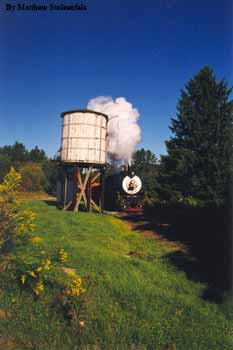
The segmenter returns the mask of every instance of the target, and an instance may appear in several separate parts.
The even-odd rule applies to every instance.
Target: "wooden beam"
[[[101,172],[98,172],[91,181],[91,183],[94,183],[96,180],[101,174]]]
[[[78,168],[77,171],[78,187],[82,192],[84,185],[82,181],[81,173],[80,172],[80,168]],[[85,191],[84,189],[83,197],[85,206],[87,207],[87,200],[85,192]]]
[[[66,210],[71,206],[72,202],[73,201],[69,201],[65,206],[63,209],[64,210]]]
[[[80,192],[78,193],[76,199],[77,197],[76,205],[75,203],[74,211],[78,211],[79,206],[81,199],[82,198],[84,193],[85,193],[87,182],[89,178],[92,171],[92,167],[91,165],[88,169],[83,185],[83,186]]]
[[[80,169],[78,166],[77,171],[77,177],[80,184],[83,185],[82,181],[81,172],[80,174]]]
[[[90,212],[91,212],[91,188],[90,177],[87,183],[87,211]]]
[[[101,176],[100,180],[101,186],[100,201],[100,212],[103,213],[104,207],[104,197],[105,181],[105,171],[103,168],[101,171]]]
[[[98,211],[100,212],[100,207],[95,203],[93,199],[91,199],[91,203],[94,208]]]

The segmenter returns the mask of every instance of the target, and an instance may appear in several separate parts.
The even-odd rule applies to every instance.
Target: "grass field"
[[[129,230],[125,223],[114,217],[106,215],[66,212],[59,211],[53,202],[32,201],[24,204],[37,213],[36,231],[42,238],[41,249],[48,249],[50,253],[62,247],[69,253],[68,266],[76,269],[82,277],[89,275],[95,283],[90,287],[88,300],[85,311],[84,326],[77,337],[62,314],[53,304],[56,291],[49,284],[39,299],[35,300],[31,292],[20,287],[19,283],[8,276],[1,279],[0,292],[0,350],[14,349],[19,350],[36,349],[40,350],[109,349],[141,349],[214,350],[229,350],[233,348],[233,327],[229,309],[225,306],[204,301],[201,296],[206,285],[188,280],[184,272],[179,271],[165,258],[174,247],[141,236],[137,233]],[[22,253],[26,255],[33,253],[26,248]]]

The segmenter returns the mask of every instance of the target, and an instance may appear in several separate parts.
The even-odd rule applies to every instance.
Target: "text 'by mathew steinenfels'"
[[[10,12],[21,11],[87,11],[87,7],[85,4],[81,3],[77,3],[68,5],[68,4],[65,5],[61,3],[59,4],[49,3],[51,4],[44,4],[42,5],[33,3],[31,4],[20,3],[16,4],[6,3],[5,6],[6,11]]]

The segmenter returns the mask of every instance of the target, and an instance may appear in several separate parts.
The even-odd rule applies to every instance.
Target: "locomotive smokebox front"
[[[142,187],[142,183],[140,178],[137,175],[129,176],[128,175],[124,177],[122,183],[122,187],[125,193],[126,193],[129,195],[134,195],[138,194]]]
[[[142,182],[140,178],[132,172],[128,164],[125,168],[127,175],[123,178],[122,183],[122,188],[125,194],[125,201],[124,210],[127,212],[137,212],[142,210],[141,198],[140,193],[142,186]]]

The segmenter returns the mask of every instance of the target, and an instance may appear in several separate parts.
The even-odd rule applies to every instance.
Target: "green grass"
[[[233,328],[228,307],[226,312],[219,305],[206,302],[201,298],[205,285],[188,280],[186,275],[170,264],[165,257],[172,248],[158,242],[141,237],[138,233],[130,231],[122,221],[109,215],[66,212],[59,211],[55,206],[46,204],[45,202],[34,201],[25,205],[37,213],[36,231],[43,239],[41,245],[52,253],[61,247],[68,251],[70,258],[66,265],[77,269],[81,276],[90,275],[97,285],[91,289],[86,311],[85,324],[78,341],[62,314],[50,305],[55,293],[49,285],[42,297],[36,301],[30,292],[21,288],[16,282],[9,284],[9,279],[2,282],[0,293],[0,310],[4,312],[10,309],[10,316],[0,316],[0,334],[4,340],[0,341],[0,349],[14,349],[19,350],[34,349],[43,350],[104,349],[135,349],[144,349],[215,350],[229,350],[233,348],[232,336]],[[141,252],[139,257],[133,257],[128,254],[133,251]]]

